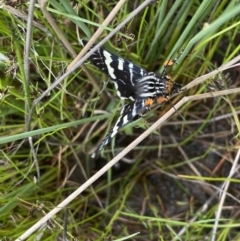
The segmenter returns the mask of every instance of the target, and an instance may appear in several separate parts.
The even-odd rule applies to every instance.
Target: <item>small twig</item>
[[[26,131],[29,131],[30,129],[30,123],[26,120],[28,120],[27,112],[28,113],[31,106],[29,90],[30,91],[29,87],[30,85],[30,62],[29,64],[30,58],[31,45],[32,35],[32,30],[33,14],[34,10],[35,0],[30,0],[29,11],[28,16],[27,25],[26,42],[24,50],[24,65],[25,79],[24,83],[25,101],[25,126]]]
[[[29,142],[31,150],[31,154],[32,154],[36,170],[37,178],[38,185],[40,181],[40,170],[39,166],[36,152],[34,148],[33,143],[32,137],[27,138],[29,139]],[[38,149],[37,147],[36,149]]]
[[[215,241],[216,237],[217,230],[222,210],[223,204],[227,195],[229,196],[227,192],[227,191],[229,187],[230,183],[229,179],[233,177],[233,176],[236,172],[238,168],[236,168],[238,164],[238,162],[240,155],[240,149],[239,149],[235,159],[232,166],[229,176],[227,178],[228,181],[224,182],[220,188],[210,197],[202,207],[195,215],[189,222],[188,220],[189,225],[188,226],[183,228],[173,240],[175,240],[177,239],[185,233],[187,229],[190,225],[192,223],[201,215],[206,211],[210,204],[213,200],[219,193],[220,191],[221,195],[221,198],[216,215],[215,221],[213,229],[212,241]],[[208,183],[205,184],[209,185]]]
[[[58,27],[51,15],[46,9],[46,4],[49,2],[46,0],[38,0],[39,5],[42,12],[44,16],[47,20],[48,22],[54,30],[58,36],[59,38],[67,49],[72,56],[75,57],[76,55],[75,51],[74,50],[68,41],[62,33],[60,29]]]
[[[208,209],[210,205],[216,197],[218,192],[217,190],[205,203],[196,213],[193,218],[192,218],[188,221],[188,225],[182,228],[178,233],[173,239],[172,241],[179,240],[183,240],[180,238],[192,224],[196,219],[197,221],[197,218],[203,214]]]
[[[67,70],[72,68],[84,55],[88,50],[95,42],[100,36],[104,30],[104,27],[107,27],[108,25],[117,14],[119,10],[120,10],[122,6],[126,1],[127,0],[120,0],[114,8],[107,17],[102,24],[94,34],[92,37],[84,47],[77,57],[71,62],[67,69]]]
[[[240,62],[240,55],[234,58],[234,59],[223,65],[217,69],[211,72],[196,79],[192,81],[188,84],[185,87],[184,85],[184,90],[186,90],[192,88],[197,85],[201,84],[202,83],[207,79],[208,79],[213,76],[219,74],[219,72],[221,72],[230,68],[234,68],[235,67],[240,66],[240,64],[234,64],[237,63],[239,60]]]
[[[33,20],[34,12],[35,0],[30,0],[30,2],[28,14],[27,27],[26,42],[24,52],[24,63],[25,81],[24,85],[25,99],[25,122],[26,128],[25,126],[26,131],[30,131],[30,123],[28,120],[28,114],[29,110],[31,107],[30,96],[29,91],[30,93],[30,87],[29,89],[30,83],[30,62],[29,64],[30,58],[31,45],[32,37],[32,32]],[[36,152],[34,148],[32,137],[29,137],[28,139],[31,151],[30,152],[32,155],[34,160],[35,168],[36,166],[37,180],[39,183],[40,179],[40,174],[38,162]]]
[[[233,176],[236,172],[238,169],[237,167],[240,156],[240,149],[239,149],[236,156],[229,174],[226,181],[222,184],[221,190],[222,190],[220,194],[221,197],[216,214],[215,216],[216,216],[214,225],[213,230],[211,241],[215,241],[220,217],[222,212],[223,205],[226,198],[227,192],[228,189],[230,184],[230,180],[229,179],[233,177]]]
[[[205,121],[207,120],[201,119],[197,119],[199,120],[194,120],[178,121],[174,121],[167,123],[164,124],[164,126],[173,126],[180,125],[184,123],[186,125],[191,125],[200,124],[204,122]],[[208,120],[208,123],[212,123],[218,121],[220,121],[224,119],[225,121],[228,118],[233,116],[233,115],[232,111],[231,113],[225,114],[220,116],[214,117]],[[236,111],[236,115],[239,115],[240,113],[240,111]]]
[[[47,0],[38,0],[39,5],[42,12],[44,16],[61,41],[68,51],[73,58],[76,58],[77,54],[76,53],[67,39],[66,39],[64,35],[56,23],[54,19],[51,15],[47,10],[46,8]],[[82,67],[84,71],[91,80],[95,79],[95,78],[91,72],[82,64]],[[98,86],[95,81],[92,81],[94,88],[95,89],[100,92],[100,90]]]
[[[46,8],[47,0],[38,0],[40,8],[44,16],[61,41],[68,51],[73,58],[76,58],[77,54],[76,53],[69,42],[60,29],[56,23],[54,19],[51,15],[47,10]],[[89,78],[91,80],[95,80],[95,78],[93,74],[86,68],[84,64],[82,64],[82,68]],[[99,86],[96,83],[96,81],[93,81],[91,82],[96,90],[96,91],[100,92]]]
[[[188,162],[186,161],[190,159],[189,158],[185,152],[184,152],[183,148],[179,145],[178,144],[173,135],[170,135],[170,137],[175,145],[176,145],[180,152],[190,168],[195,174],[195,175],[200,176],[202,175],[200,173],[195,166],[190,162]]]
[[[28,20],[28,15],[27,15],[24,13],[8,5],[3,4],[2,0],[1,3],[1,8],[5,9],[7,11],[11,14],[13,14],[13,15],[18,17],[23,20],[26,21]],[[49,35],[52,36],[51,32],[49,32],[47,28],[46,28],[42,25],[35,21],[32,21],[32,23],[33,25]]]

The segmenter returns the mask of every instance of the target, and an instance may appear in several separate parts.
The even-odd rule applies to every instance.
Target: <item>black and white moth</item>
[[[168,67],[172,65],[172,61],[170,61],[166,64],[164,69],[160,76],[158,76],[154,73],[148,72],[142,68],[126,60],[111,53],[100,47],[90,57],[91,63],[97,67],[111,78],[117,91],[118,96],[122,99],[130,99],[132,102],[124,106],[116,123],[93,154],[90,156],[93,158],[108,144],[117,133],[119,129],[127,124],[136,116],[140,113],[150,108],[154,104],[162,104],[167,101],[172,94],[177,93],[181,90],[181,84],[173,82],[167,74]],[[87,45],[87,41],[81,40],[83,46]]]

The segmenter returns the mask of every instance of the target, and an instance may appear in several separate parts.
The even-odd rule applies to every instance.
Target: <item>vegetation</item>
[[[16,240],[50,211],[56,210],[53,216],[24,238],[28,240],[195,240],[239,240],[239,173],[238,169],[239,151],[239,87],[240,69],[236,62],[240,48],[240,4],[238,0],[143,1],[81,1],[71,2],[50,0],[45,7],[35,2],[31,21],[31,2],[9,1],[1,2],[0,15],[0,116],[1,120],[0,141],[0,240]],[[117,119],[122,105],[111,82],[106,84],[108,77],[86,61],[79,68],[68,66],[82,49],[79,38],[90,39],[100,26],[102,31],[94,42],[99,42],[112,34],[104,48],[152,72],[162,72],[165,61],[178,56],[183,49],[182,57],[168,70],[173,80],[183,85],[183,91],[161,107],[156,107],[120,130],[117,136],[94,160],[89,156],[100,143]],[[160,120],[161,124],[128,153],[124,152],[119,162],[106,170],[105,174],[95,180],[89,178],[93,175],[146,130],[170,110],[177,112],[165,121]],[[62,205],[58,205],[89,179],[90,183]],[[101,26],[109,14],[111,19],[107,26]],[[123,29],[120,23],[133,15]],[[117,3],[122,5],[116,13],[112,11]],[[235,58],[234,67],[227,63]],[[218,71],[222,65],[226,67],[224,71]],[[137,12],[142,3],[147,5]],[[215,70],[211,76],[203,76]],[[172,108],[177,102],[182,105]]]

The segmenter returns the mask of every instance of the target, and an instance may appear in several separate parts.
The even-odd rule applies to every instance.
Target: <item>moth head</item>
[[[164,93],[168,96],[171,96],[172,95],[180,92],[182,87],[183,86],[179,83],[175,82],[173,82],[169,76],[165,76],[166,80],[166,93]]]

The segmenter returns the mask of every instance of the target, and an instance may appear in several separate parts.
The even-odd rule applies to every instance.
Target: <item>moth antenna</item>
[[[176,56],[176,58],[172,60],[172,57],[175,55],[176,51],[174,51],[170,58],[167,62],[168,63],[164,64],[164,68],[162,74],[161,73],[161,78],[162,78],[166,75],[167,75],[168,68],[172,66],[173,64],[177,63],[178,59],[179,60],[183,53],[185,49],[183,49],[178,56],[177,58]]]
[[[175,111],[180,115],[183,120],[183,121],[187,121],[186,120],[178,110],[179,109],[176,109],[174,105],[172,103],[170,99],[167,98],[169,97],[166,97],[168,100],[172,108],[174,108]]]

